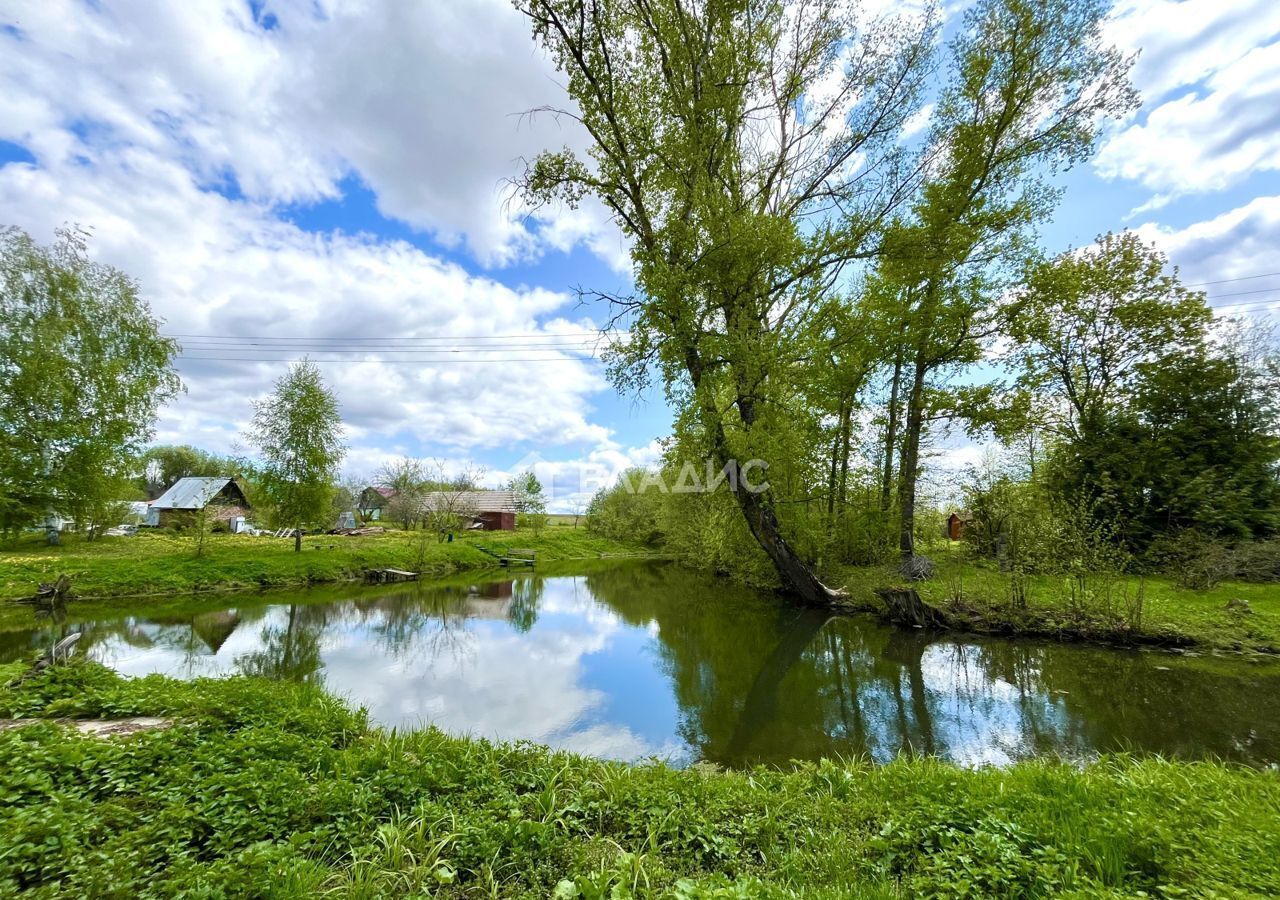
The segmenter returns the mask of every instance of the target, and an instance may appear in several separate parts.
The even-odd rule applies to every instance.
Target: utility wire
[[[1280,305],[1280,297],[1267,300],[1258,300],[1213,306],[1209,307],[1214,310],[1228,310],[1247,309],[1269,307]]]
[[[365,363],[388,364],[431,365],[449,364],[464,365],[474,363],[548,363],[583,362],[598,360],[593,356],[566,356],[556,357],[526,358],[506,358],[502,357],[479,359],[386,359],[377,357],[369,358],[326,358],[309,360],[318,363]],[[177,356],[180,361],[282,362],[290,363],[303,362],[302,358],[274,357],[273,358],[193,356],[184,353]]]
[[[1280,272],[1273,272],[1239,277],[1194,283],[1188,283],[1182,286],[1189,287],[1205,286],[1230,283],[1255,279],[1280,276]]]
[[[338,352],[378,352],[428,354],[447,354],[471,352],[548,351],[596,349],[593,343],[529,345],[461,345],[453,347],[429,347],[377,346],[355,344],[332,346],[322,346],[303,344],[277,345],[254,343],[240,345],[181,342],[182,350],[224,351],[229,352],[267,352],[293,351],[327,353]]]
[[[579,337],[600,337],[604,334],[598,330],[577,332],[545,333],[529,333],[498,335],[439,335],[390,337],[386,336],[368,336],[324,337],[252,335],[219,335],[175,333],[164,336],[177,339],[247,341],[289,341],[293,340],[324,341],[398,342],[403,341],[448,341],[514,339],[540,340],[545,339],[559,339]]]
[[[1274,293],[1280,291],[1280,287],[1275,287],[1271,288],[1251,290],[1212,295],[1206,298],[1208,300],[1214,300],[1231,297],[1261,294],[1270,293]]]

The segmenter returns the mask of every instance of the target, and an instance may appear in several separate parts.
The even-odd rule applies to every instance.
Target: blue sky
[[[181,369],[188,391],[164,410],[156,437],[226,451],[238,446],[253,400],[269,390],[288,358],[316,346],[459,348],[459,353],[392,354],[363,349],[322,364],[339,393],[351,447],[348,471],[365,475],[400,453],[482,465],[493,483],[534,460],[559,484],[557,507],[566,508],[621,466],[654,460],[671,419],[660,394],[617,397],[597,363],[576,359],[604,311],[579,305],[573,289],[626,287],[626,249],[603,209],[521,211],[504,192],[521,159],[546,148],[586,146],[582,134],[555,120],[520,116],[528,108],[565,102],[556,75],[531,43],[524,23],[504,0],[406,3],[381,0],[215,0],[184,5],[154,0],[11,0],[0,7],[0,224],[16,224],[44,240],[64,221],[93,229],[93,253],[133,274],[169,332],[186,336]],[[1041,238],[1051,252],[1083,244],[1107,229],[1136,228],[1167,251],[1188,282],[1250,279],[1206,287],[1213,304],[1249,303],[1238,311],[1261,316],[1280,301],[1280,273],[1280,5],[1270,0],[1120,0],[1106,32],[1119,46],[1141,53],[1133,75],[1145,103],[1134,118],[1109,126],[1095,159],[1063,177],[1064,200]],[[947,451],[953,464],[972,459],[975,447],[955,442]]]

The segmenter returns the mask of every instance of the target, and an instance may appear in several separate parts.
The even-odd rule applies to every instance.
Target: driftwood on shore
[[[16,602],[28,603],[44,607],[52,607],[62,604],[73,597],[70,578],[64,574],[58,577],[54,582],[40,583],[34,595]]]
[[[51,666],[64,662],[69,659],[76,644],[82,636],[82,632],[75,632],[59,640],[53,647],[46,651],[35,661],[31,667],[21,674],[10,683],[11,687],[17,686]]]
[[[923,600],[914,588],[879,588],[874,591],[886,604],[889,618],[898,625],[934,629],[947,629],[950,623],[946,614],[939,608]]]

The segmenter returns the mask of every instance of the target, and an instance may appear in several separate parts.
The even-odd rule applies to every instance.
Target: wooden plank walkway
[[[507,549],[500,552],[474,544],[477,550],[498,560],[501,566],[527,565],[534,566],[536,559],[536,551],[528,549],[517,550]]]

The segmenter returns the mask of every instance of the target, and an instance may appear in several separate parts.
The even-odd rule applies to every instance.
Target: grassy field
[[[125,681],[95,664],[75,662],[0,691],[0,716],[53,717],[152,715],[177,717],[174,728],[107,739],[81,736],[66,726],[44,721],[0,731],[0,894],[30,891],[32,896],[372,897],[745,898],[1274,896],[1280,871],[1280,773],[1215,764],[1110,757],[1084,768],[1045,760],[1003,769],[965,770],[927,759],[901,760],[888,766],[827,762],[788,772],[725,773],[606,763],[533,747],[453,738],[434,730],[392,733],[371,729],[362,714],[311,687],[244,678],[184,683],[153,677]],[[0,667],[0,684],[8,681],[18,666]]]
[[[1038,635],[1059,638],[1280,653],[1280,585],[1227,582],[1205,591],[1185,589],[1162,577],[1090,577],[1084,584],[1046,576],[1032,576],[1025,581],[1025,608],[1012,603],[1010,578],[990,566],[978,565],[957,555],[937,554],[938,572],[932,579],[915,585],[922,597],[945,610],[957,628],[981,632]],[[893,567],[843,569],[835,582],[844,585],[855,607],[881,611],[885,605],[873,594],[876,588],[902,583]],[[1245,608],[1231,601],[1245,601]]]
[[[545,528],[538,536],[525,532],[489,532],[458,535],[452,543],[440,543],[433,535],[416,532],[389,531],[384,534],[353,537],[323,535],[304,538],[302,553],[293,553],[293,539],[218,534],[207,536],[203,555],[196,557],[194,538],[145,532],[133,537],[104,538],[88,543],[73,535],[65,537],[62,547],[46,547],[42,537],[34,536],[0,552],[0,600],[32,596],[38,583],[69,575],[76,595],[94,599],[199,591],[306,585],[358,578],[366,569],[397,568],[437,575],[498,565],[495,559],[477,549],[535,549],[540,562],[642,552],[639,548],[589,534],[583,529]]]
[[[0,549],[0,600],[30,597],[38,583],[69,575],[74,592],[84,600],[101,602],[140,596],[319,584],[359,578],[366,569],[400,568],[435,576],[497,566],[496,560],[477,549],[535,549],[540,563],[648,553],[648,548],[620,543],[565,524],[545,528],[536,536],[529,532],[462,533],[451,543],[439,543],[432,534],[396,531],[362,537],[316,536],[305,538],[303,552],[293,553],[291,539],[210,534],[202,556],[197,557],[193,538],[153,532],[87,542],[71,534],[61,547],[47,547],[40,535],[24,538],[17,546]],[[1163,578],[1092,578],[1083,586],[1048,577],[1027,578],[1025,609],[1011,603],[1009,576],[954,554],[939,553],[937,576],[917,586],[923,597],[945,609],[957,628],[985,632],[1280,653],[1280,585],[1225,583],[1207,591],[1187,590]],[[892,567],[841,570],[834,581],[847,587],[853,607],[877,611],[884,609],[873,589],[900,582]]]

